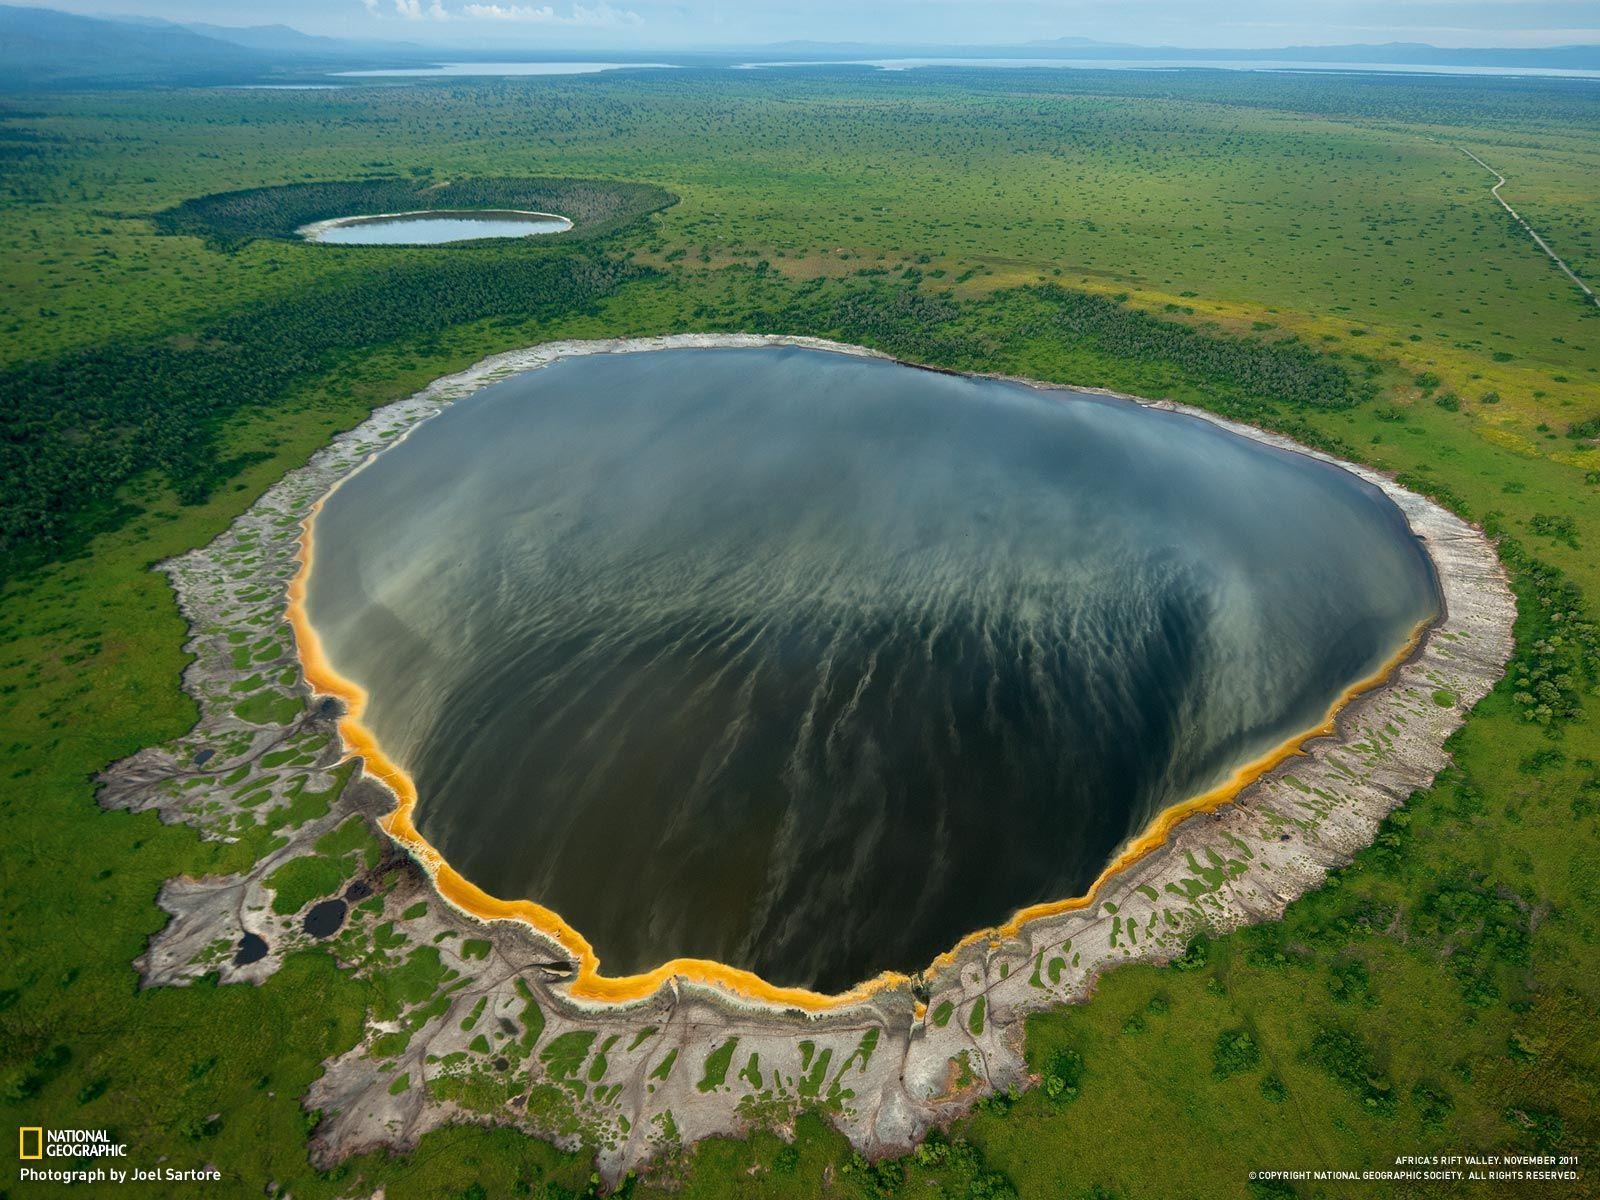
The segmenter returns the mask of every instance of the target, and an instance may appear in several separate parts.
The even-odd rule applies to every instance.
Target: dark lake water
[[[372,217],[351,217],[333,223],[321,222],[304,230],[307,240],[328,244],[377,245],[420,245],[493,238],[522,237],[562,232],[572,228],[572,221],[558,215],[485,210],[481,211],[440,211]]]
[[[1379,491],[1338,468],[1261,446],[1196,419],[1101,398],[956,377],[815,350],[672,350],[568,359],[488,388],[420,427],[333,493],[319,519],[307,610],[335,667],[370,690],[367,724],[419,785],[418,827],[466,877],[500,897],[528,897],[555,908],[594,943],[607,975],[647,969],[674,955],[706,956],[756,970],[773,982],[838,990],[885,968],[917,970],[965,935],[1030,903],[1081,894],[1122,842],[1157,814],[1316,723],[1343,688],[1378,669],[1437,608],[1432,568],[1398,512]]]

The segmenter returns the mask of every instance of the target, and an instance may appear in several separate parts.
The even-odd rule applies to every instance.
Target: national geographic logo
[[[80,1159],[84,1158],[127,1157],[127,1146],[113,1140],[108,1129],[61,1129],[38,1127],[20,1127],[18,1155],[22,1161],[36,1161],[55,1158]]]
[[[100,1186],[121,1184],[138,1175],[137,1171],[112,1165],[111,1160],[126,1160],[128,1146],[113,1139],[110,1131],[105,1129],[61,1129],[34,1126],[18,1128],[18,1182]]]
[[[142,1168],[135,1164],[117,1165],[97,1159],[127,1159],[128,1145],[114,1140],[108,1129],[55,1129],[34,1126],[18,1128],[18,1156],[24,1163],[16,1170],[20,1182],[77,1185],[122,1185],[154,1182],[200,1184],[221,1182],[221,1170],[211,1165],[195,1168],[177,1168],[166,1166]],[[42,1160],[54,1160],[35,1166],[31,1164]],[[0,1200],[9,1194],[0,1189]]]

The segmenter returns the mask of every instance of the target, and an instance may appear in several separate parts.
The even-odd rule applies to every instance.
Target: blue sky
[[[235,25],[285,23],[310,32],[455,44],[539,46],[676,46],[765,43],[795,39],[908,43],[1014,43],[1069,35],[1143,44],[1246,47],[1354,42],[1423,41],[1452,46],[1527,46],[1600,41],[1600,0],[32,0],[36,3],[98,15],[143,15]]]

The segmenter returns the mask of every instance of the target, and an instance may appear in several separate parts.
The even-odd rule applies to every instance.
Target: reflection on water
[[[307,240],[330,244],[389,245],[419,245],[494,238],[520,237],[563,232],[572,228],[572,222],[566,218],[551,214],[504,211],[442,211],[400,214],[374,217],[353,217],[330,222],[319,222],[300,231]]]
[[[367,724],[419,783],[418,827],[462,873],[492,893],[550,904],[594,943],[607,974],[646,969],[675,954],[710,957],[755,969],[774,982],[840,989],[885,968],[918,969],[965,934],[1026,904],[1081,893],[1122,841],[1157,814],[1317,721],[1340,690],[1379,667],[1437,604],[1429,563],[1391,503],[1347,472],[1228,434],[1203,421],[1120,402],[950,376],[813,350],[675,350],[576,358],[494,385],[424,425],[333,494],[319,519],[308,609],[335,667],[371,690]]]

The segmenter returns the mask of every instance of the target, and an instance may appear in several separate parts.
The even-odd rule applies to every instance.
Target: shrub
[[[1051,1057],[1043,1076],[1043,1091],[1049,1099],[1060,1104],[1066,1104],[1077,1098],[1085,1070],[1085,1062],[1081,1055],[1072,1050],[1060,1050]]]
[[[1305,1061],[1320,1068],[1349,1091],[1371,1115],[1394,1116],[1397,1104],[1392,1085],[1376,1064],[1370,1050],[1358,1036],[1351,1031],[1328,1027],[1317,1033],[1302,1056]]]
[[[1560,1145],[1565,1136],[1564,1118],[1554,1110],[1523,1106],[1512,1106],[1505,1111],[1504,1116],[1509,1123],[1525,1131],[1540,1151],[1548,1152]]]
[[[1175,971],[1191,971],[1198,970],[1206,966],[1209,959],[1210,940],[1204,933],[1194,935],[1182,954],[1172,961],[1171,966]]]
[[[1411,1100],[1418,1113],[1423,1128],[1430,1131],[1437,1131],[1455,1108],[1451,1095],[1441,1087],[1424,1081],[1419,1081],[1412,1087]]]
[[[1261,1057],[1259,1045],[1251,1031],[1242,1027],[1219,1032],[1213,1047],[1213,1075],[1218,1081],[1252,1070],[1259,1064]]]

